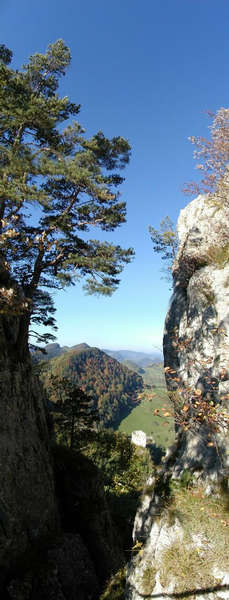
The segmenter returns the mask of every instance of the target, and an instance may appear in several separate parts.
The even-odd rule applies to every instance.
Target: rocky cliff
[[[48,433],[44,402],[40,385],[38,379],[33,375],[29,352],[23,337],[27,325],[26,318],[22,318],[20,292],[11,280],[3,267],[0,272],[1,295],[0,332],[0,387],[1,391],[0,420],[1,425],[0,446],[1,481],[0,494],[0,550],[1,580],[4,580],[5,574],[15,560],[22,555],[30,543],[34,542],[38,537],[47,535],[58,526],[58,520],[54,488],[54,482],[50,457]],[[11,307],[8,298],[14,298],[15,311],[11,313]]]
[[[0,388],[1,392],[0,415],[0,470],[1,474],[0,497],[0,596],[2,600],[76,600],[96,600],[106,579],[123,561],[122,553],[110,517],[104,494],[103,483],[97,470],[87,461],[82,462],[78,456],[68,457],[68,449],[59,449],[60,455],[50,448],[49,422],[43,390],[33,369],[28,348],[28,321],[25,302],[21,291],[10,277],[4,265],[0,259]]]
[[[217,479],[223,477],[229,466],[228,414],[229,384],[229,362],[228,358],[229,344],[229,211],[228,207],[217,205],[204,196],[199,196],[181,211],[178,222],[179,250],[173,267],[174,291],[166,319],[164,339],[164,358],[168,388],[173,394],[177,426],[180,436],[181,448],[177,461],[177,467],[180,471],[185,468],[198,469],[203,475]],[[184,418],[183,406],[187,412],[188,431],[179,428],[180,417]]]
[[[229,372],[229,210],[218,203],[211,202],[207,197],[199,196],[181,212],[178,224],[179,248],[173,269],[174,291],[166,319],[164,339],[164,355],[167,384],[174,406],[177,437],[175,445],[169,451],[162,469],[150,482],[135,520],[134,537],[135,546],[139,551],[131,562],[128,572],[126,594],[127,600],[139,600],[143,598],[175,598],[189,597],[193,600],[216,600],[229,598],[229,566],[227,549],[229,518],[228,478],[229,456],[228,422]]]

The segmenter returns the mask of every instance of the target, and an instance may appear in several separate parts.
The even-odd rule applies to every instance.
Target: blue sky
[[[127,223],[106,238],[125,247],[134,246],[137,258],[123,272],[120,287],[111,298],[85,296],[80,286],[57,294],[54,299],[57,307],[58,341],[62,344],[71,345],[82,342],[101,347],[138,349],[151,351],[156,346],[161,346],[163,325],[171,292],[167,282],[162,279],[160,256],[153,255],[148,229],[150,224],[157,228],[162,218],[168,214],[176,222],[180,210],[189,202],[181,193],[183,183],[197,176],[192,157],[193,146],[187,141],[190,135],[208,135],[209,122],[206,113],[228,105],[229,0],[128,0],[67,0],[63,3],[59,0],[0,0],[0,20],[1,40],[14,51],[14,66],[19,67],[34,52],[44,52],[48,44],[62,37],[71,49],[72,61],[70,69],[61,86],[62,93],[83,106],[78,119],[90,136],[101,128],[107,136],[120,135],[129,139],[132,147],[131,163],[125,171],[126,180],[122,188],[122,198],[127,201]]]

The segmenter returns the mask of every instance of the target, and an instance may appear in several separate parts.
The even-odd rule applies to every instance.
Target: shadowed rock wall
[[[37,377],[33,375],[27,341],[27,317],[21,310],[21,302],[20,291],[16,288],[1,263],[0,274],[0,395],[0,471],[1,475],[0,496],[0,555],[1,575],[0,586],[6,571],[13,561],[25,551],[29,544],[41,536],[49,534],[56,528],[58,523],[52,467],[49,450],[49,442],[45,406],[42,391]],[[9,301],[13,298],[12,308]]]

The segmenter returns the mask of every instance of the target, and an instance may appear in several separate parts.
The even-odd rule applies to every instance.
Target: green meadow
[[[173,418],[165,418],[162,416],[158,416],[154,414],[155,408],[161,410],[162,407],[171,411],[171,404],[168,398],[167,393],[164,387],[156,387],[151,390],[154,395],[150,400],[150,393],[147,389],[146,395],[136,407],[134,407],[128,416],[123,419],[118,427],[119,432],[130,434],[135,430],[143,430],[147,435],[152,437],[156,445],[166,449],[174,440],[174,425]]]

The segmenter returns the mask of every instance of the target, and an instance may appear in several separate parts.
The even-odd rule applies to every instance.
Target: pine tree
[[[0,166],[1,172],[0,195],[0,312],[6,317],[18,316],[20,320],[20,334],[17,341],[18,347],[26,347],[30,320],[49,326],[54,324],[54,308],[49,290],[75,284],[81,278],[85,278],[85,288],[88,293],[110,294],[116,289],[123,266],[131,260],[134,251],[130,248],[125,250],[118,245],[87,238],[86,233],[97,226],[103,231],[112,231],[125,221],[126,208],[125,203],[120,201],[117,189],[123,181],[119,172],[129,162],[130,148],[128,141],[119,136],[109,139],[100,131],[91,138],[86,140],[84,129],[75,119],[81,107],[58,94],[59,78],[64,75],[71,59],[70,51],[61,39],[48,47],[46,54],[34,54],[20,72],[10,67],[12,53],[4,45],[0,46],[0,97],[1,109],[0,132]]]
[[[172,264],[175,259],[178,246],[178,238],[176,230],[174,229],[174,225],[170,217],[166,216],[160,223],[160,229],[158,230],[151,226],[149,227],[149,231],[150,235],[153,245],[153,251],[162,255],[161,258],[167,263],[166,272],[166,279],[171,279]]]
[[[58,437],[71,448],[75,448],[80,440],[83,433],[84,443],[89,431],[96,431],[99,418],[98,412],[94,404],[93,398],[87,394],[81,389],[69,378],[56,376],[52,374],[49,380],[49,384],[47,388],[49,399],[55,403],[52,406],[52,412],[54,419],[54,424],[56,431]]]

